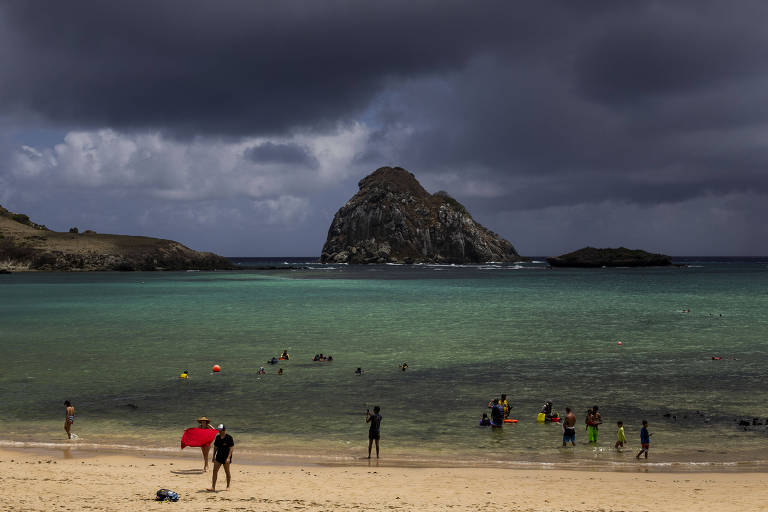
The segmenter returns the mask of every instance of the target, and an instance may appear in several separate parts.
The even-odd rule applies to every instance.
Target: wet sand
[[[202,474],[199,450],[160,457],[149,453],[127,454],[1,449],[0,463],[4,469],[0,478],[4,510],[26,511],[73,510],[148,510],[162,505],[154,503],[155,492],[161,488],[169,488],[181,494],[180,501],[169,506],[176,510],[329,510],[409,510],[616,511],[685,511],[703,508],[721,510],[768,510],[768,490],[765,472],[660,472],[641,466],[634,472],[576,471],[557,469],[438,468],[389,466],[386,461],[334,466],[304,465],[298,463],[261,465],[238,463],[237,451],[232,469],[232,490],[212,493],[205,491],[210,484],[210,473]],[[225,489],[224,474],[221,470],[217,487]]]

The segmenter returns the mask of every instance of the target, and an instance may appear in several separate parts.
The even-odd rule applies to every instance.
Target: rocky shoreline
[[[0,268],[9,272],[32,271],[145,271],[168,270],[230,270],[236,268],[229,260],[213,253],[195,251],[175,241],[148,237],[105,234],[101,234],[90,231],[80,233],[74,228],[68,232],[57,232],[30,221],[26,215],[14,213],[0,207]]]

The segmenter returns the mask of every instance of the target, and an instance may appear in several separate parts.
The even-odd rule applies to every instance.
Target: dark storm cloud
[[[499,16],[491,6],[468,9],[458,2],[367,2],[345,1],[315,2],[256,2],[243,0],[211,3],[138,1],[126,3],[88,2],[7,3],[2,9],[2,75],[0,99],[5,107],[25,108],[59,123],[114,127],[152,127],[196,133],[248,133],[281,131],[296,126],[315,126],[333,123],[363,109],[388,79],[434,72],[453,67],[498,40],[518,39],[527,33],[521,20],[511,15]]]
[[[227,175],[264,179],[252,188],[259,191],[277,179],[274,175],[258,175],[261,164],[291,166],[297,184],[310,174],[334,185],[324,189],[314,180],[313,206],[333,213],[343,189],[354,193],[356,180],[381,165],[400,165],[412,171],[431,190],[446,189],[479,216],[496,219],[549,209],[562,216],[577,208],[581,219],[604,214],[607,202],[626,205],[627,216],[656,207],[656,219],[707,210],[716,225],[746,193],[753,207],[736,214],[743,232],[763,233],[757,222],[743,216],[767,216],[768,170],[768,5],[764,2],[667,1],[513,2],[404,1],[372,2],[344,1],[231,2],[10,2],[0,6],[0,116],[14,117],[39,130],[115,130],[117,139],[130,132],[157,133],[182,145],[198,139],[221,141],[262,137],[236,153],[252,166]],[[312,137],[323,137],[339,127],[368,137],[353,157],[317,164],[339,149],[335,145],[309,148]],[[215,144],[210,143],[210,160],[194,175],[217,182]],[[669,243],[680,239],[673,227],[653,231]],[[132,172],[142,177],[142,149],[134,151]],[[354,169],[334,174],[336,162],[349,162]],[[69,173],[87,178],[73,158]],[[516,241],[513,230],[489,226]],[[155,164],[147,173],[162,173],[168,165]],[[0,180],[13,181],[0,165]],[[668,205],[682,205],[677,213],[667,210]],[[278,195],[292,195],[284,186]]]

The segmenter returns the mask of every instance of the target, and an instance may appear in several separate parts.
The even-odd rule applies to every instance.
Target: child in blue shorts
[[[643,420],[642,423],[643,427],[642,427],[640,432],[641,438],[641,449],[637,456],[635,457],[639,459],[641,454],[645,453],[645,458],[648,459],[648,453],[650,442],[650,438],[653,434],[648,431],[648,424],[647,420]]]

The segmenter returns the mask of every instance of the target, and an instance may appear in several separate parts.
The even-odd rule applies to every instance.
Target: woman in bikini
[[[69,400],[64,401],[65,409],[65,423],[64,427],[68,437],[68,439],[72,439],[71,427],[74,422],[75,410],[74,406],[72,406]]]
[[[202,454],[204,461],[204,465],[203,472],[207,472],[208,468],[208,457],[211,447],[210,443],[201,446]],[[210,425],[210,421],[207,417],[203,416],[203,417],[198,418],[199,428],[208,429],[215,429]]]

